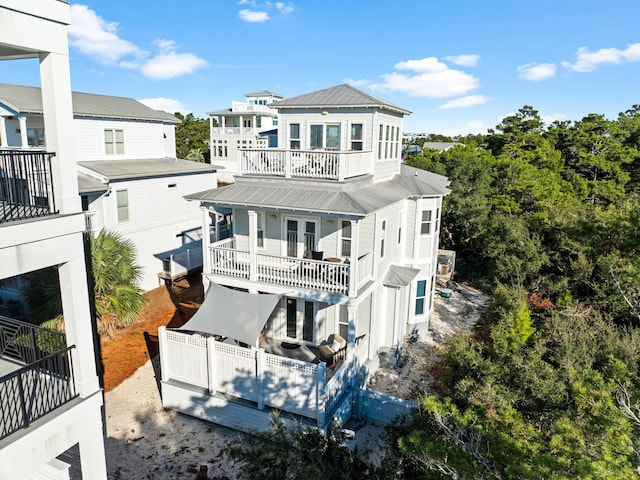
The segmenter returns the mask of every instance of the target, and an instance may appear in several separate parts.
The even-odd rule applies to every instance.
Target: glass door
[[[286,218],[286,255],[291,257],[302,258],[312,258],[312,252],[317,250],[317,244],[318,220],[314,220]]]

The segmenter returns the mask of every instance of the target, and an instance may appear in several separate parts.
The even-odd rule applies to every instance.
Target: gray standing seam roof
[[[159,121],[166,123],[180,123],[179,119],[166,112],[155,110],[131,98],[119,97],[77,92],[72,92],[73,115],[83,117],[112,118]],[[41,92],[41,88],[0,83],[0,102],[5,102],[13,109],[20,113],[42,114],[43,110]]]
[[[388,181],[341,190],[338,185],[324,186],[320,184],[291,183],[278,181],[262,183],[256,182],[244,182],[239,178],[237,182],[231,185],[188,195],[186,199],[228,207],[240,206],[303,212],[312,212],[342,215],[356,217],[364,217],[378,210],[412,196],[435,196],[446,195],[450,191],[444,186],[437,186],[413,175],[400,174]],[[446,177],[433,174],[443,185],[447,183]]]
[[[308,108],[317,108],[362,107],[369,108],[376,107],[388,110],[403,114],[410,114],[410,111],[374,96],[366,93],[351,86],[346,84],[340,85],[290,98],[271,104],[272,108],[283,109]]]
[[[154,177],[161,176],[173,176],[189,174],[210,173],[217,171],[218,167],[208,164],[180,159],[166,158],[161,159],[123,160],[90,161],[78,162],[78,165],[97,173],[111,180]]]

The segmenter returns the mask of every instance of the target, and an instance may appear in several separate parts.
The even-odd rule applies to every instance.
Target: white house
[[[73,92],[72,96],[75,134],[74,151],[78,161],[77,172],[82,205],[87,217],[87,226],[95,235],[103,228],[118,232],[136,244],[138,263],[144,268],[140,286],[146,291],[159,286],[159,277],[171,278],[201,267],[200,214],[198,206],[183,199],[187,194],[215,187],[217,183],[216,167],[208,164],[176,159],[175,126],[179,119],[164,112],[154,110],[133,99],[120,97]],[[43,103],[40,88],[5,84],[0,84],[0,145],[4,148],[48,149],[48,136],[43,121]]]
[[[90,307],[85,260],[85,221],[78,192],[67,36],[67,26],[70,22],[69,3],[57,0],[0,0],[0,60],[15,62],[33,62],[39,64],[42,105],[42,123],[47,133],[47,151],[0,149],[0,280],[57,265],[67,335],[38,328],[0,315],[0,478],[13,480],[50,478],[69,479],[68,466],[57,460],[58,456],[75,446],[79,446],[82,475],[84,479],[106,480],[106,469],[102,417],[103,398],[96,369],[95,338]]]
[[[267,90],[245,94],[246,102],[233,101],[231,108],[208,112],[210,129],[210,150],[211,162],[225,168],[219,174],[219,180],[226,183],[233,183],[235,175],[239,172],[237,159],[239,149],[248,148],[272,148],[277,146],[277,111],[271,106],[276,102],[283,99],[282,95]],[[213,126],[215,118],[218,126]]]
[[[242,430],[269,428],[269,412],[274,409],[325,429],[333,417],[348,418],[357,390],[364,387],[377,368],[381,357],[398,351],[407,333],[427,331],[433,304],[442,198],[448,193],[446,177],[401,165],[401,134],[405,109],[344,84],[277,102],[272,107],[279,109],[278,149],[239,149],[240,173],[233,184],[188,196],[202,205],[204,229],[229,208],[233,213],[233,236],[204,243],[204,277],[207,290],[204,303],[192,320],[179,330],[160,329],[163,406]]]

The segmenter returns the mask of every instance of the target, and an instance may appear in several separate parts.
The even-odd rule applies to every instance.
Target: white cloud
[[[460,96],[479,87],[479,80],[474,76],[462,71],[450,68],[445,64],[434,57],[428,57],[422,59],[399,62],[393,67],[397,70],[409,70],[417,73],[402,73],[394,72],[382,75],[383,82],[370,84],[370,88],[377,91],[398,91],[414,97],[442,98]]]
[[[545,124],[549,125],[555,121],[560,121],[569,119],[568,118],[568,116],[564,114],[560,113],[556,113],[548,115],[544,114],[540,114],[541,119],[542,119]]]
[[[343,82],[350,85],[358,87],[359,86],[364,86],[368,85],[372,83],[370,80],[362,79],[358,80],[349,78],[345,78],[344,80],[343,78]]]
[[[251,0],[239,0],[238,3],[238,5],[249,5],[255,8],[256,6],[256,5],[255,1]]]
[[[468,96],[457,98],[444,104],[439,107],[440,109],[463,108],[484,104],[488,101],[488,97],[481,95],[472,95]]]
[[[107,22],[85,5],[77,4],[72,4],[70,8],[71,18],[71,23],[68,30],[70,45],[82,53],[93,58],[104,65],[114,65],[124,57],[132,56],[136,58],[143,58],[147,53],[132,43],[119,37],[117,33],[118,26],[117,22]]]
[[[455,56],[449,56],[445,57],[445,59],[457,65],[471,67],[475,67],[480,59],[479,55],[473,54],[463,54]]]
[[[282,14],[286,14],[291,13],[294,9],[293,5],[291,4],[285,4],[282,2],[276,2],[275,6]]]
[[[198,69],[207,65],[206,61],[191,53],[176,53],[176,44],[173,40],[157,39],[154,43],[159,47],[160,52],[152,58],[145,62],[140,68],[142,74],[148,78],[156,80],[168,79],[192,73]]]
[[[523,65],[517,67],[518,77],[526,80],[537,81],[545,80],[555,76],[556,72],[556,65],[552,63],[546,63],[538,64],[534,62]]]
[[[153,109],[167,112],[173,114],[176,112],[179,112],[183,114],[186,114],[190,112],[184,105],[183,103],[177,100],[169,98],[163,97],[158,97],[154,98],[140,99],[138,101]]]
[[[577,50],[575,63],[565,62],[561,63],[567,69],[578,72],[589,72],[595,70],[599,65],[604,63],[619,64],[625,61],[630,62],[635,62],[640,61],[640,43],[628,44],[626,49],[622,50],[615,48],[606,48],[600,49],[591,53],[587,47],[581,47]]]
[[[271,19],[270,18],[267,12],[261,11],[255,11],[247,9],[243,9],[238,12],[238,14],[241,19],[250,23],[263,23]]]
[[[478,120],[474,120],[469,122],[461,127],[452,128],[439,132],[443,135],[452,137],[459,136],[463,136],[471,134],[486,134],[489,127],[483,122]]]

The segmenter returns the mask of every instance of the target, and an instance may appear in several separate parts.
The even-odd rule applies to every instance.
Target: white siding
[[[138,121],[75,118],[74,122],[76,155],[79,161],[140,159],[157,158],[163,158],[167,157],[164,135],[165,129],[161,123],[144,122]],[[112,129],[123,130],[124,138],[124,154],[107,155],[105,151],[104,129]]]

